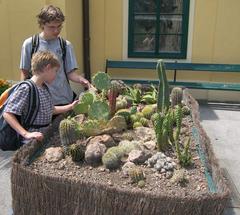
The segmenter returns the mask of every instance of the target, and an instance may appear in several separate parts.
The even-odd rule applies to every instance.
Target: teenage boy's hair
[[[43,25],[52,21],[55,21],[64,22],[65,18],[65,17],[62,12],[60,8],[52,5],[48,5],[44,7],[43,7],[40,12],[37,16],[38,20],[38,23],[40,27]]]
[[[60,67],[60,64],[57,56],[51,52],[49,51],[37,51],[33,56],[31,62],[31,69],[33,73],[35,73],[39,71],[41,72],[48,64],[52,67]]]

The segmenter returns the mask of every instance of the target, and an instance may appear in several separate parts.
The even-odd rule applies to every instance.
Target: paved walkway
[[[219,161],[220,166],[226,170],[229,176],[231,182],[233,195],[233,208],[228,208],[225,213],[225,215],[240,215],[240,202],[239,198],[240,186],[240,105],[219,104],[210,103],[206,104],[200,104],[200,115],[201,123],[211,140],[215,154]]]
[[[219,159],[220,166],[226,169],[229,174],[229,177],[232,181],[236,201],[233,202],[235,208],[228,208],[224,215],[240,215],[240,203],[237,198],[239,194],[240,188],[240,122],[240,105],[230,105],[208,104],[200,105],[200,110],[201,122],[203,126],[210,138],[213,144],[216,155]],[[11,161],[11,157],[13,156],[13,152],[4,152],[0,150],[0,215],[10,215],[11,207],[11,194],[10,183]]]

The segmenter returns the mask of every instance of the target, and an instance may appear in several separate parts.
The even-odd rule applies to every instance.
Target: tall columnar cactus
[[[178,87],[174,87],[171,92],[171,103],[172,107],[173,107],[177,105],[181,105],[183,97],[183,92],[182,88]]]
[[[111,81],[111,85],[108,93],[109,104],[110,110],[110,115],[111,117],[114,116],[114,115],[116,111],[116,100],[120,90],[121,90],[121,89],[117,81]]]
[[[181,127],[183,115],[181,106],[177,105],[176,108],[175,112],[176,124],[176,128],[175,139],[176,143],[178,141],[181,129]]]
[[[71,144],[75,142],[76,142],[76,140],[80,138],[80,133],[78,129],[78,125],[77,123],[74,119],[68,118],[61,121],[59,126],[60,140],[63,147],[66,153],[67,149],[67,147]]]
[[[166,114],[160,113],[158,113],[154,114],[152,118],[155,132],[157,140],[157,147],[159,151],[164,151],[169,144],[170,143],[172,144],[174,141],[173,135],[173,131],[174,117],[173,112],[170,108],[169,110]]]
[[[168,110],[169,106],[169,86],[165,70],[165,66],[163,60],[158,60],[157,66],[156,67],[156,71],[157,69],[159,79],[158,94],[157,108],[158,112],[165,112]]]

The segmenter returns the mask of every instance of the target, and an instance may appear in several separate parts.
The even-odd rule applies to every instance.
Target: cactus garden
[[[156,69],[159,79],[159,85],[144,86],[139,84],[127,87],[122,81],[112,80],[105,72],[99,72],[94,75],[92,82],[96,89],[90,89],[79,96],[79,103],[69,115],[61,119],[57,131],[50,135],[40,150],[28,159],[26,168],[35,174],[45,175],[49,179],[56,177],[60,180],[69,180],[73,183],[83,183],[91,185],[92,189],[83,191],[90,195],[101,199],[93,201],[98,202],[108,201],[105,194],[101,193],[104,186],[106,190],[112,189],[110,193],[119,192],[133,193],[141,195],[155,195],[164,197],[158,205],[146,196],[153,211],[149,211],[148,206],[143,206],[140,200],[133,199],[133,206],[129,201],[125,206],[119,203],[116,207],[128,208],[134,207],[137,212],[132,214],[158,214],[156,208],[163,204],[163,214],[207,214],[201,205],[196,206],[199,199],[208,197],[217,193],[218,187],[213,179],[206,152],[206,146],[198,143],[205,141],[195,129],[194,108],[195,103],[189,100],[187,91],[179,87],[170,88],[167,78],[163,61],[159,59]],[[82,210],[87,214],[125,214],[105,208],[100,209],[105,213],[99,213],[95,210],[82,206]],[[190,210],[184,203],[185,199],[189,204]],[[222,210],[225,206],[219,206],[218,211]],[[209,199],[210,208],[214,206]],[[219,204],[226,198],[219,199]],[[93,183],[97,193],[93,194],[94,190]],[[177,211],[179,207],[183,207],[181,211]],[[115,201],[120,196],[114,196]],[[191,203],[194,198],[198,200]],[[172,209],[170,203],[175,205]]]

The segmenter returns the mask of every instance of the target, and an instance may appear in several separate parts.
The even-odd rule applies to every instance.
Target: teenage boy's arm
[[[72,70],[72,71],[68,73],[68,79],[76,83],[80,83],[81,84],[85,87],[89,88],[93,87],[89,82],[89,81],[77,74],[78,73],[74,70]]]
[[[26,139],[30,139],[34,138],[38,140],[42,140],[43,138],[43,134],[40,132],[29,132],[21,126],[21,125],[16,118],[14,114],[7,112],[6,111],[3,115],[4,118],[11,127],[19,134]]]
[[[62,106],[54,106],[53,113],[54,115],[63,113],[67,112],[71,110],[73,110],[74,107],[78,104],[78,100],[75,101],[70,104]]]

